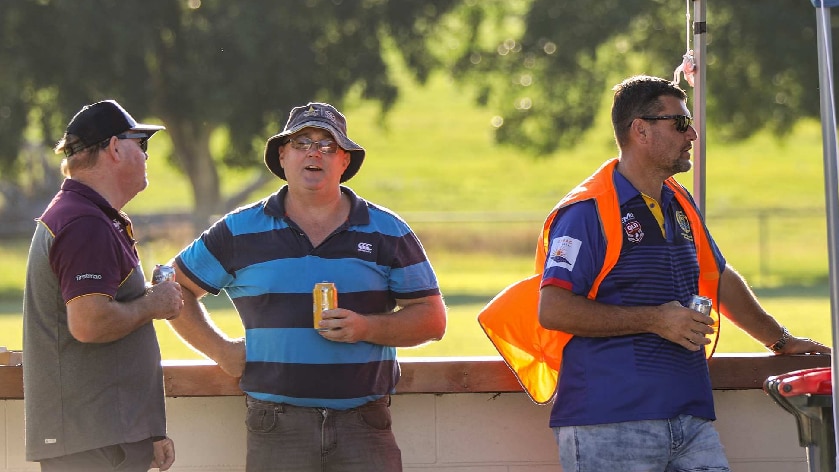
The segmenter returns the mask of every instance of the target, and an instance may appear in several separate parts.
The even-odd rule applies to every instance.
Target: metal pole
[[[694,143],[693,182],[693,196],[700,211],[704,216],[706,208],[705,186],[706,178],[705,166],[706,152],[706,128],[705,124],[706,118],[705,106],[706,96],[706,32],[707,28],[706,21],[706,0],[694,0],[694,21],[693,25],[694,39],[694,55],[696,66],[694,93],[693,114],[694,121],[697,125],[698,138]]]
[[[833,93],[832,53],[830,19],[830,10],[824,7],[823,1],[819,0],[816,11],[818,47],[821,121],[822,127],[827,222],[831,311],[833,348],[832,355],[832,370],[833,412],[839,411],[839,389],[836,384],[839,379],[839,343],[839,315],[837,315],[837,300],[839,300],[839,283],[836,272],[839,265],[837,250],[839,246],[839,234],[836,229],[839,222],[839,175],[837,163],[836,117]],[[837,416],[834,413],[833,424],[834,432],[839,430]],[[839,452],[839,447],[834,443],[834,450]]]

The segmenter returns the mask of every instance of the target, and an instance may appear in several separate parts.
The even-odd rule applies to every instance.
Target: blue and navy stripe
[[[227,214],[178,256],[178,261],[192,279],[210,293],[226,292],[239,312],[245,327],[247,363],[241,382],[242,389],[256,398],[305,406],[317,406],[341,409],[354,407],[392,392],[400,374],[394,348],[366,343],[344,344],[325,340],[312,329],[312,290],[316,282],[330,281],[336,284],[339,306],[362,314],[385,313],[395,309],[397,299],[412,299],[439,294],[437,280],[423,248],[407,224],[392,212],[363,200],[346,187],[341,190],[352,199],[352,207],[348,221],[316,248],[293,222],[285,217],[283,202],[287,187],[261,201]]]

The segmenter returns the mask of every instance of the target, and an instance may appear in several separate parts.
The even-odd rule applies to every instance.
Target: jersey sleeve
[[[570,290],[579,295],[586,295],[592,286],[605,258],[605,241],[597,213],[596,206],[593,200],[586,200],[571,205],[559,211],[550,228],[547,255],[543,272],[541,286],[553,285]]]
[[[226,269],[223,260],[225,256],[231,254],[233,249],[232,243],[233,237],[224,219],[217,222],[177,255],[176,260],[186,273],[189,278],[203,289],[214,295],[218,295],[223,287],[232,282],[234,275]]]
[[[59,281],[62,297],[65,303],[84,295],[99,294],[114,298],[122,282],[120,275],[120,262],[122,247],[116,239],[117,235],[106,220],[92,217],[81,217],[66,226],[56,236],[49,255],[50,264]]]

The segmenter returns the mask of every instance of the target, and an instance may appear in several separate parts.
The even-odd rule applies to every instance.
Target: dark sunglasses
[[[685,133],[693,123],[693,118],[689,116],[685,115],[657,115],[655,116],[641,116],[638,118],[645,120],[675,120],[675,127],[677,131],[681,133]]]
[[[144,133],[126,133],[122,134],[116,135],[117,139],[141,139],[138,143],[140,147],[143,152],[147,152],[149,136]]]

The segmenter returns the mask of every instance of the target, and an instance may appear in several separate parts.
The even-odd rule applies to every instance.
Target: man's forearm
[[[230,344],[235,342],[223,333],[212,321],[203,304],[188,290],[184,290],[184,306],[179,316],[169,322],[176,333],[189,345],[204,355],[216,361],[224,355]]]

